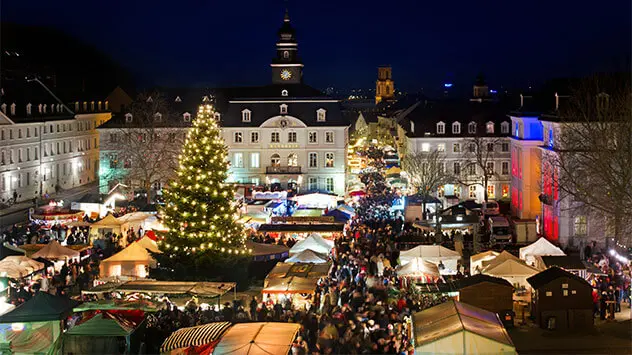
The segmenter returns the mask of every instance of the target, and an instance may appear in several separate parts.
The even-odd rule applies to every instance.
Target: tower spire
[[[284,0],[285,5],[285,9],[284,22],[290,22],[289,12],[288,1],[289,0]]]

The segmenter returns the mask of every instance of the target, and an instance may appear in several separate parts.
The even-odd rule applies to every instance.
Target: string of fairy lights
[[[200,105],[197,117],[187,135],[182,153],[179,157],[178,180],[171,183],[164,193],[166,204],[163,214],[165,223],[169,230],[164,240],[159,242],[162,250],[187,254],[210,250],[228,254],[239,255],[253,252],[244,246],[247,238],[244,228],[238,222],[238,207],[234,199],[233,187],[225,183],[229,166],[226,146],[220,132],[213,106],[209,104]]]

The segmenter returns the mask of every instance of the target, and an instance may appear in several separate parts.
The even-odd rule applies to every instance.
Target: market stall
[[[500,253],[492,250],[488,250],[471,256],[470,259],[470,275],[474,275],[480,273],[483,267],[483,262],[492,260],[496,258]]]
[[[21,278],[26,277],[44,269],[45,266],[44,263],[39,262],[25,256],[8,256],[0,261],[0,273],[4,273],[8,277],[16,280]]]
[[[70,209],[54,204],[49,205],[38,208],[34,213],[30,214],[31,221],[49,227],[58,224],[65,224],[82,220],[85,212]]]
[[[400,252],[400,261],[402,265],[404,265],[417,257],[419,257],[426,261],[432,262],[438,266],[442,275],[452,275],[457,273],[457,266],[461,256],[458,252],[439,245],[420,245],[412,249]]]
[[[111,354],[120,353],[123,347],[126,354],[134,354],[139,352],[141,343],[143,339],[144,322],[137,323],[135,320],[128,318],[122,313],[99,312],[92,315],[88,318],[84,318],[80,324],[74,326],[64,333],[63,338],[63,348],[62,353],[70,355],[75,354]]]
[[[290,237],[300,241],[312,234],[317,233],[328,239],[334,239],[343,234],[345,225],[341,223],[333,223],[333,221],[329,223],[310,223],[308,220],[303,222],[287,223],[281,223],[263,224],[259,227],[258,232],[265,233],[274,238],[285,237]],[[318,217],[321,218],[331,218],[329,217]]]
[[[291,256],[306,250],[311,250],[319,254],[323,254],[328,255],[333,248],[334,248],[335,244],[332,240],[325,239],[320,235],[316,233],[309,235],[309,237],[298,242],[288,251]]]
[[[242,323],[236,324],[227,331],[216,346],[213,354],[219,355],[224,354],[243,355],[254,354],[288,354],[292,344],[296,337],[300,328],[300,324],[292,323]]]
[[[13,353],[33,354],[38,353],[58,354],[61,349],[61,342],[60,337],[63,331],[62,320],[66,318],[78,303],[65,297],[54,296],[44,292],[39,292],[31,299],[0,317],[0,324],[6,324],[11,326],[4,328],[4,332],[0,332],[0,347],[5,348],[10,347]]]
[[[496,314],[467,304],[454,301],[450,301],[413,314],[413,320],[415,353],[420,354],[517,354],[516,350],[510,337]]]
[[[396,268],[396,272],[398,276],[424,283],[437,283],[441,277],[440,272],[436,264],[425,260],[419,257],[415,257],[405,264]]]
[[[329,260],[326,254],[320,254],[310,249],[307,249],[295,254],[289,258],[284,261],[287,263],[309,263],[320,264],[325,263]]]
[[[214,348],[222,337],[231,326],[231,322],[215,322],[207,324],[179,329],[172,333],[163,343],[160,349],[161,354],[167,354],[171,355],[193,353],[198,354],[203,352],[212,353]]]
[[[519,253],[520,259],[524,260],[527,264],[535,266],[535,256],[562,256],[566,255],[560,248],[554,245],[549,241],[545,238],[540,238],[535,242],[525,247],[521,248]]]
[[[501,260],[492,263],[482,270],[482,274],[496,277],[504,279],[513,285],[517,292],[526,291],[530,290],[530,287],[527,281],[528,278],[538,273],[539,270],[526,264],[523,260],[510,259]]]
[[[246,247],[252,250],[252,254],[255,261],[266,261],[268,260],[281,259],[289,256],[289,248],[285,246],[274,244],[257,243],[250,241],[246,241]]]
[[[80,260],[80,252],[63,246],[56,240],[52,240],[38,251],[31,255],[32,258],[42,258],[50,260],[60,261],[75,260]]]
[[[147,234],[135,242],[147,250],[152,253],[158,253],[158,254],[162,253],[162,252],[159,248],[155,240],[151,239]]]
[[[155,267],[156,261],[147,250],[140,243],[133,243],[118,253],[104,260],[100,264],[100,277],[121,276],[126,276],[144,278],[147,276],[149,267]]]
[[[300,194],[290,199],[294,200],[297,203],[299,207],[313,208],[326,209],[332,209],[336,208],[341,198],[334,194],[314,193],[309,193],[307,194]]]
[[[121,225],[124,224],[111,214],[109,214],[102,219],[96,222],[92,223],[90,233],[93,238],[97,237],[104,236],[109,233],[121,234]]]

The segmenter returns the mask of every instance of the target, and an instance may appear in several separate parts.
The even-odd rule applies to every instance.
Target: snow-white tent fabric
[[[496,314],[479,308],[455,301],[447,302],[414,314],[413,321],[415,353],[420,354],[516,354],[516,349],[503,325]]]
[[[493,263],[484,269],[481,273],[488,275],[504,279],[511,283],[516,288],[522,288],[529,289],[531,285],[525,280],[539,272],[539,270],[526,264],[524,261],[517,259],[507,259],[499,263]]]
[[[118,253],[102,261],[100,265],[100,273],[101,277],[120,276],[127,276],[143,278],[147,276],[146,271],[147,266],[155,267],[156,261],[146,249],[140,243],[133,243]]]
[[[51,260],[55,260],[78,259],[80,256],[80,252],[63,246],[55,240],[53,240],[50,242],[41,249],[35,253],[30,257],[34,258],[38,258],[40,257]]]
[[[525,260],[527,264],[534,265],[536,256],[564,256],[566,255],[561,249],[554,245],[545,238],[540,238],[535,242],[525,247],[521,248],[519,253],[520,259]]]
[[[334,246],[334,242],[324,239],[320,235],[316,234],[312,234],[307,238],[303,240],[298,242],[290,249],[289,253],[291,256],[299,253],[305,250],[311,250],[317,253],[327,255],[331,250]]]
[[[109,214],[100,220],[91,224],[90,234],[96,236],[110,232],[117,234],[121,234],[121,228],[122,222],[112,215]]]
[[[162,253],[158,247],[156,242],[147,236],[143,236],[143,237],[135,243],[139,244],[144,248],[150,251],[151,252],[158,253]]]
[[[440,272],[436,264],[430,262],[423,259],[419,257],[416,257],[404,265],[400,266],[396,270],[398,276],[407,277],[416,277],[429,276],[438,277],[440,276]]]
[[[295,254],[289,258],[284,261],[287,262],[311,263],[319,264],[327,262],[327,256],[322,254],[318,254],[312,250],[308,249]]]
[[[507,260],[511,260],[522,261],[522,260],[510,253],[506,251],[502,251],[497,257],[491,260],[485,261],[482,262],[482,270],[493,267],[496,265],[500,264]]]
[[[421,245],[412,249],[404,251],[400,253],[400,261],[403,266],[415,258],[418,257],[437,265],[441,262],[444,265],[444,269],[440,270],[442,275],[447,275],[456,274],[458,262],[461,257],[461,255],[457,252],[439,245]]]
[[[29,275],[42,269],[46,266],[42,263],[34,260],[25,256],[8,256],[0,261],[0,272],[5,273],[9,277],[14,279],[18,279]]]
[[[241,355],[258,355],[281,354],[288,354],[292,344],[298,333],[300,325],[292,323],[239,323],[230,328],[224,335],[213,351],[214,355],[222,354]]]
[[[500,253],[496,252],[492,250],[488,250],[471,256],[470,259],[470,274],[472,275],[480,273],[483,268],[483,261],[490,261],[496,258]]]

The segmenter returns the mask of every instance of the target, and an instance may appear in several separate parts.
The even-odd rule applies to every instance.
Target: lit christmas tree
[[[233,187],[225,183],[229,163],[227,159],[227,149],[222,138],[212,104],[203,104],[200,108],[185,141],[182,153],[179,157],[179,168],[177,172],[178,179],[171,183],[164,193],[166,205],[163,211],[165,224],[169,229],[159,248],[165,252],[158,260],[164,266],[174,266],[179,263],[188,264],[197,257],[210,258],[243,257],[249,252],[245,246],[246,235],[242,226],[237,223],[238,216]]]

